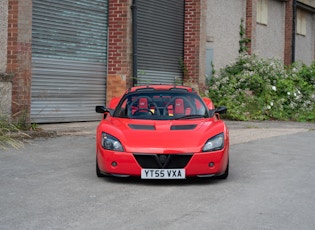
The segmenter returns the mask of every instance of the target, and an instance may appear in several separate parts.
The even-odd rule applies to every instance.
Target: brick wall
[[[31,103],[31,54],[32,24],[32,0],[8,0],[8,20],[6,72],[14,74],[12,85],[12,116],[17,118],[22,115],[27,115],[29,118]],[[128,87],[132,86],[132,13],[131,8],[132,0],[119,0],[114,1],[109,1],[109,25],[107,87],[106,91],[107,95],[107,103],[111,98],[122,94]],[[206,36],[202,29],[205,25],[205,18],[202,11],[206,9],[207,0],[185,0],[184,48],[184,63],[187,70],[183,78],[184,84],[193,86],[198,89],[202,88],[204,84],[204,65],[202,64],[204,60],[205,42]],[[246,0],[246,37],[253,39],[248,45],[248,50],[250,54],[255,48],[256,0]],[[292,55],[292,0],[287,0],[286,4],[285,43],[284,55],[285,59],[285,64],[290,64]]]
[[[120,1],[109,1],[109,37],[108,64],[107,87],[107,105],[111,98],[121,95],[127,88],[133,86],[132,71],[132,12],[130,8],[133,0],[122,0]],[[185,17],[184,40],[184,61],[187,71],[184,77],[184,84],[193,86],[198,89],[205,86],[204,72],[200,60],[202,50],[203,48],[205,53],[205,45],[201,41],[201,34],[203,34],[201,30],[201,22],[206,19],[202,17],[202,9],[205,9],[206,0],[185,0]],[[203,39],[207,39],[205,35]]]
[[[246,3],[246,12],[245,29],[245,37],[250,39],[250,43],[249,41],[246,45],[248,54],[251,54],[252,52],[252,51],[253,33],[252,35],[253,27],[253,7],[253,0],[247,0]]]
[[[32,20],[32,0],[8,0],[8,31],[7,72],[14,75],[12,83],[12,118],[16,120],[21,119],[26,119],[23,121],[29,122],[30,107],[31,99],[31,56]]]
[[[184,39],[184,62],[186,70],[183,77],[184,84],[188,85],[191,84],[195,85],[199,83],[199,76],[200,72],[199,65],[200,55],[199,55],[201,43],[200,45],[200,36],[201,26],[200,22],[201,18],[201,0],[185,0],[185,16]]]
[[[129,0],[121,0],[119,1],[109,1],[109,25],[108,54],[108,64],[107,87],[107,105],[111,98],[121,95],[128,87],[132,86],[132,79],[131,75],[132,67],[132,32],[131,9],[130,11],[131,1]]]
[[[293,13],[293,0],[287,0],[285,8],[286,13],[285,14],[285,34],[284,55],[284,64],[286,65],[290,65],[292,62],[292,37]]]

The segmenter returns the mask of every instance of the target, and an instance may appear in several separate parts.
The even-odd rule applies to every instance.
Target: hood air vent
[[[191,125],[175,125],[171,126],[171,130],[191,130],[195,129],[197,125],[195,124]]]
[[[143,125],[129,124],[129,126],[131,129],[138,130],[155,130],[155,127],[152,125]]]

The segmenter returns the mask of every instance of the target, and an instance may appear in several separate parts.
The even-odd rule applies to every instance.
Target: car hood
[[[103,120],[98,127],[98,132],[106,132],[118,138],[127,152],[152,153],[187,153],[200,152],[203,146],[208,139],[220,133],[225,131],[226,127],[222,121],[213,119],[176,120],[161,121],[126,119],[116,119],[114,118],[109,121]]]

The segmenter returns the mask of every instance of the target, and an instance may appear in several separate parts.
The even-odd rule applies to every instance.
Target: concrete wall
[[[256,30],[254,33],[255,40],[253,42],[253,53],[255,53],[259,56],[265,58],[271,58],[275,57],[283,60],[284,56],[285,20],[285,3],[277,0],[269,0],[268,5],[268,20],[267,25],[256,23]]]
[[[299,0],[296,2],[299,2],[309,6],[315,8],[315,0]]]
[[[297,61],[301,61],[307,65],[310,65],[314,59],[314,51],[315,43],[314,45],[315,39],[315,16],[310,13],[305,12],[307,16],[306,17],[306,36],[296,34],[296,45],[295,60]]]
[[[12,83],[8,81],[6,82],[4,82],[0,80],[0,118],[6,117],[10,117],[11,115],[11,107],[12,89]],[[0,73],[0,77],[1,79],[1,75]]]
[[[0,32],[1,30],[0,37],[0,73],[2,73],[6,72],[7,56],[7,38],[8,18],[8,0],[1,0],[0,3]]]
[[[0,32],[1,30],[0,37],[0,117],[5,116],[11,116],[11,111],[12,89],[12,85],[11,80],[12,78],[6,74],[7,58],[7,45],[8,35],[7,31],[8,27],[8,0],[1,0],[0,3]]]
[[[234,61],[238,55],[240,35],[239,34],[240,30],[241,18],[245,20],[246,4],[246,0],[207,0],[207,22],[206,28],[207,34],[207,42],[206,46],[213,49],[213,60],[214,68],[217,69],[224,67],[228,64]]]

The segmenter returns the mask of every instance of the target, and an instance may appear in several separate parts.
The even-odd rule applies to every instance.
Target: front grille
[[[135,158],[139,164],[142,168],[153,168],[170,169],[183,168],[187,165],[190,160],[192,156],[192,154],[133,154]]]

